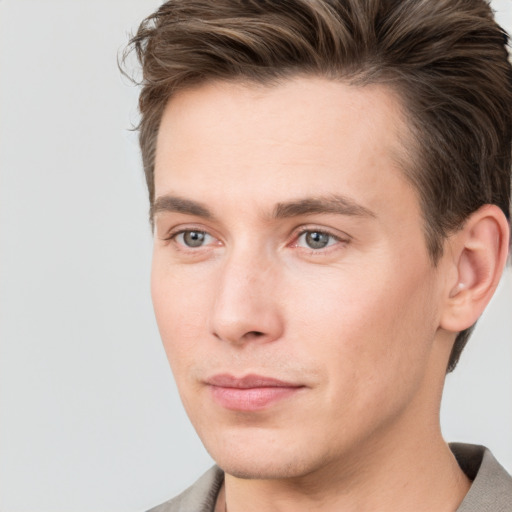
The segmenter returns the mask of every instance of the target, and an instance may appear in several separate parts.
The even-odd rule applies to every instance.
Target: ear
[[[444,291],[445,304],[441,317],[440,327],[453,332],[459,332],[473,325],[478,319],[489,302],[495,291],[500,279],[507,260],[509,244],[509,227],[506,217],[500,208],[495,205],[484,205],[472,214],[467,220],[462,229],[449,238],[447,242],[449,251],[442,257],[447,259],[448,269],[446,287]]]

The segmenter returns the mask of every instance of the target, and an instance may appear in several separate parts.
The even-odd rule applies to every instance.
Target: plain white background
[[[147,217],[148,207],[136,136],[127,129],[137,120],[137,90],[120,77],[115,56],[139,21],[160,3],[155,0],[0,0],[0,251],[0,405],[0,511],[5,512],[93,512],[140,511],[164,501],[191,483],[212,463],[183,413],[153,319],[149,290],[151,238]],[[490,309],[484,315],[455,373],[448,377],[443,407],[443,430],[447,439],[486,444],[512,472],[512,271],[508,269]],[[493,1],[501,23],[512,31],[512,1]]]

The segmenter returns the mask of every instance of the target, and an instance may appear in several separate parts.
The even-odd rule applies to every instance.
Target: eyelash
[[[199,233],[210,236],[214,238],[216,238],[204,229],[200,228],[190,227],[187,228],[181,229],[174,231],[169,232],[166,237],[162,238],[163,241],[175,241],[178,236],[187,233],[194,232]],[[180,245],[182,244],[177,244]]]
[[[297,233],[293,235],[293,241],[287,244],[288,247],[295,247],[310,254],[325,254],[331,247],[341,243],[345,245],[349,243],[350,237],[347,235],[345,239],[324,229],[320,229],[313,227],[302,227]],[[180,229],[176,231],[172,231],[162,240],[174,242],[179,251],[196,252],[208,246],[199,246],[196,248],[185,245],[176,241],[177,237],[186,233],[195,232],[210,236],[215,239],[216,237],[212,235],[207,231],[201,228],[196,228],[192,226],[185,229]],[[309,233],[317,233],[321,235],[325,235],[337,243],[328,244],[326,247],[317,249],[305,247],[298,245],[300,238]]]
[[[313,227],[304,227],[294,236],[294,240],[291,245],[298,248],[308,252],[310,254],[326,254],[332,247],[333,251],[338,243],[347,244],[349,241],[348,237],[343,238],[328,231],[324,229],[320,229]],[[303,247],[298,245],[300,238],[309,233],[315,233],[326,236],[335,241],[335,243],[329,244],[325,247],[316,249],[308,247]]]

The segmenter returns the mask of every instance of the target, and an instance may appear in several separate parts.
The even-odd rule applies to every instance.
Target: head
[[[507,58],[505,33],[494,23],[491,10],[484,0],[278,1],[169,1],[143,23],[133,41],[143,68],[140,139],[153,219],[156,225],[153,294],[158,323],[188,413],[213,456],[244,475],[243,466],[222,455],[219,445],[228,442],[254,462],[257,451],[280,444],[289,421],[304,428],[277,458],[290,467],[290,475],[311,470],[314,458],[291,463],[301,441],[310,438],[312,423],[328,418],[325,436],[338,439],[338,454],[373,439],[398,418],[418,417],[421,407],[440,391],[441,381],[431,382],[433,376],[454,368],[478,313],[478,307],[462,322],[449,301],[460,293],[452,268],[455,254],[463,287],[472,287],[487,265],[475,255],[484,240],[501,239],[495,248],[497,267],[503,264],[508,247],[512,121],[512,70]],[[255,415],[241,407],[217,406],[236,403],[236,396],[215,396],[216,406],[206,397],[225,388],[223,380],[227,371],[238,377],[256,373],[285,381],[292,398]],[[497,282],[493,277],[481,290],[486,302]],[[327,443],[321,458],[328,461],[334,443]],[[264,394],[250,400],[254,407],[271,397]],[[260,475],[278,474],[262,463]],[[372,415],[385,402],[386,414]],[[348,424],[346,436],[337,434]]]
[[[497,204],[510,221],[510,186],[512,119],[512,70],[507,58],[507,34],[494,22],[491,9],[484,0],[468,2],[455,0],[394,2],[377,0],[316,1],[244,2],[221,1],[167,2],[143,22],[132,42],[142,65],[143,77],[140,99],[140,143],[151,208],[155,198],[154,171],[157,137],[164,109],[170,99],[180,91],[208,81],[242,81],[257,84],[271,84],[296,75],[321,76],[362,87],[371,84],[384,84],[398,95],[408,124],[407,143],[408,158],[403,173],[418,192],[424,223],[425,241],[434,266],[442,253],[444,239],[462,226],[466,218],[484,204]],[[472,328],[460,332],[456,339],[447,369],[454,370]]]

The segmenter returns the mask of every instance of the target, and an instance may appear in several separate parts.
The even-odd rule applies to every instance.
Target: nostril
[[[263,337],[265,336],[265,333],[260,331],[247,331],[240,339],[239,337],[239,341],[248,341]],[[222,340],[223,338],[218,333],[214,332],[213,334],[217,339]]]
[[[264,333],[259,331],[250,331],[246,333],[244,337],[248,338],[252,338],[264,336]]]

